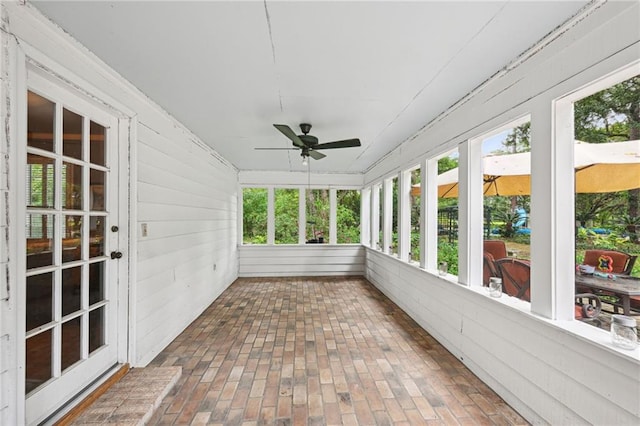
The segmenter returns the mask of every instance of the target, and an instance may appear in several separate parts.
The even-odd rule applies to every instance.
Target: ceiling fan
[[[344,148],[361,146],[360,140],[356,138],[318,144],[318,137],[308,134],[312,126],[307,123],[301,123],[300,128],[303,134],[297,135],[289,126],[282,124],[274,124],[274,127],[292,141],[294,148],[254,148],[257,150],[292,150],[297,149],[301,150],[301,155],[303,159],[303,164],[306,165],[308,156],[318,161],[326,156],[317,150]]]

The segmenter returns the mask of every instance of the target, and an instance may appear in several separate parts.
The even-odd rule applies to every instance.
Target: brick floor
[[[181,366],[183,374],[148,424],[289,425],[375,425],[526,424],[528,423],[424,330],[366,280],[360,277],[318,278],[239,278],[197,319],[152,362],[150,366]]]

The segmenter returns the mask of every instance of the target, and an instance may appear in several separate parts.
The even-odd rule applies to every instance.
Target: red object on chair
[[[630,275],[636,260],[637,256],[618,251],[608,250],[586,250],[583,262],[584,264],[596,267],[596,270],[603,272],[611,272],[615,274]],[[602,265],[601,258],[605,259],[610,258],[612,262],[612,271],[605,271],[598,268]]]

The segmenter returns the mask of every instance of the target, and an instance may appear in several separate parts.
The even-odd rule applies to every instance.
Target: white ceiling
[[[241,170],[303,170],[298,151],[256,151],[254,147],[290,147],[292,143],[274,128],[272,123],[287,124],[299,133],[298,123],[309,122],[314,126],[310,132],[323,142],[359,137],[363,147],[323,151],[328,157],[312,163],[312,170],[324,172],[363,172],[442,112],[580,10],[587,1],[529,1],[408,2],[266,1],[164,1],[158,2],[34,1],[30,2]]]

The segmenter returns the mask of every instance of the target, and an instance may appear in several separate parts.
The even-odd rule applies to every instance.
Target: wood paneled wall
[[[137,282],[135,307],[136,311],[136,364],[145,365],[207,307],[237,277],[237,172],[221,162],[205,148],[179,135],[160,134],[152,128],[152,124],[140,123],[138,127],[137,166]],[[147,236],[142,235],[143,224],[147,230]]]
[[[239,276],[243,277],[262,276],[318,276],[341,275],[364,275],[364,265],[365,255],[364,248],[359,245],[335,245],[311,244],[306,246],[286,245],[247,245],[239,247]]]
[[[490,298],[482,287],[473,289],[439,277],[375,250],[367,249],[367,279],[398,305],[521,414],[534,424],[637,424],[640,408],[638,397],[640,389],[638,362],[606,347],[609,338],[608,333],[589,325],[575,321],[570,324],[554,322],[532,317],[527,303],[507,296],[497,300]],[[593,345],[585,335],[595,340],[602,340],[603,345]]]

